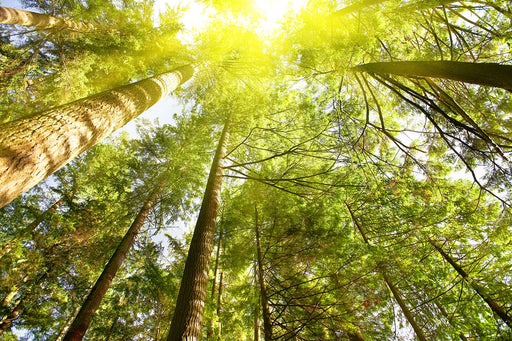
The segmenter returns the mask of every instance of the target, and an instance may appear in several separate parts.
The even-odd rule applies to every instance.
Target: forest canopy
[[[187,4],[149,0],[22,0],[17,8],[0,7],[0,340],[421,340],[510,340],[512,336],[512,4],[507,0],[312,0],[306,1],[196,0]],[[169,123],[139,119],[136,135],[118,130],[170,95],[178,105],[159,114]]]

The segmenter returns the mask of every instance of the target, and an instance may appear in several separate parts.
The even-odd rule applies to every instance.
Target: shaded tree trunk
[[[4,206],[16,197],[56,171],[68,162],[148,109],[159,100],[191,77],[194,69],[190,66],[185,66],[170,72],[84,98],[30,117],[9,122],[0,126],[0,207]]]
[[[226,152],[231,124],[231,113],[226,121],[211,167],[204,196],[187,257],[174,313],[167,339],[168,341],[195,340],[200,339],[203,322],[204,307],[207,293],[208,275],[209,264],[213,247],[213,242],[223,174],[223,163]]]
[[[421,341],[428,341],[423,331],[417,323],[414,318],[413,314],[407,306],[400,293],[398,289],[392,282],[389,278],[384,267],[379,264],[378,268],[385,282],[402,311],[407,320],[413,329],[417,337]],[[345,204],[351,216],[352,220],[360,233],[364,241],[369,248],[372,247],[362,228],[356,219],[354,214],[349,205],[345,201]]]
[[[430,244],[440,253],[444,260],[450,264],[456,271],[477,293],[487,304],[493,312],[495,314],[501,318],[511,329],[512,327],[512,318],[503,307],[498,304],[494,299],[490,297],[480,285],[471,279],[467,273],[462,268],[453,258],[444,251],[444,249],[429,239]]]
[[[411,77],[420,77],[443,78],[463,82],[502,88],[512,91],[512,65],[503,65],[495,63],[476,63],[445,61],[405,61],[403,62],[392,62],[370,63],[357,66],[352,69],[355,71],[359,71],[371,73],[390,74]]]
[[[261,248],[261,241],[259,227],[258,211],[255,205],[255,225],[254,225],[256,240],[257,256],[258,278],[260,295],[260,299],[263,319],[264,339],[266,341],[272,341],[272,324],[270,316],[270,312],[268,303],[268,299],[267,290],[264,277],[263,258]]]
[[[13,24],[27,26],[32,26],[44,29],[64,29],[81,32],[88,32],[97,31],[94,25],[87,23],[77,22],[64,18],[33,12],[18,9],[3,7],[0,6],[0,24]]]
[[[63,341],[70,341],[81,340],[86,332],[89,326],[93,316],[96,312],[104,296],[117,272],[134,242],[136,237],[144,223],[149,213],[161,192],[165,182],[161,181],[150,195],[142,207],[131,226],[125,235],[114,253],[105,267],[103,271],[85,300],[79,312],[70,327]]]

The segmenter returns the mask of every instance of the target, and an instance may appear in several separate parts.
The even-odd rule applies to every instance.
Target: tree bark
[[[187,257],[174,313],[167,339],[168,341],[199,340],[201,335],[204,308],[207,292],[208,274],[209,264],[213,247],[213,242],[223,174],[223,163],[226,152],[231,124],[231,113],[226,121],[211,167],[204,196]]]
[[[0,209],[19,195],[50,175],[71,160],[139,115],[191,77],[194,69],[190,66],[185,66],[168,73],[153,77],[128,85],[109,90],[50,110],[30,117],[9,122],[0,126]]]
[[[255,205],[255,224],[254,226],[256,238],[257,255],[258,277],[261,304],[263,321],[264,339],[266,341],[272,341],[272,324],[270,316],[270,312],[268,303],[268,299],[267,290],[264,277],[263,258],[261,248],[261,240],[260,236],[259,227],[258,211]]]
[[[95,26],[88,23],[76,22],[69,19],[33,12],[18,9],[3,7],[0,6],[0,24],[13,24],[27,26],[32,26],[44,29],[65,29],[80,32],[91,32],[97,30]]]
[[[440,253],[444,260],[450,264],[456,271],[477,293],[487,304],[491,309],[493,313],[500,317],[511,329],[512,327],[512,318],[503,307],[498,304],[494,299],[490,297],[480,285],[471,279],[467,273],[462,268],[452,257],[445,252],[443,248],[438,245],[433,241],[429,240],[430,244]]]
[[[85,300],[79,312],[75,318],[64,338],[64,341],[72,341],[81,340],[86,332],[89,326],[93,316],[96,312],[104,296],[117,272],[134,242],[136,237],[144,223],[149,213],[161,192],[165,182],[161,181],[150,195],[142,207],[131,226],[125,235],[114,253],[105,267],[103,271]]]
[[[505,65],[494,63],[476,63],[445,61],[404,61],[402,62],[392,62],[370,63],[357,66],[352,69],[355,71],[359,71],[371,73],[390,74],[411,77],[423,77],[440,78],[481,85],[503,88],[503,89],[512,90],[512,65]]]

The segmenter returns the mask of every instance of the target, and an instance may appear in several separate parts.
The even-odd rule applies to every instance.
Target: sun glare
[[[254,8],[258,13],[261,18],[258,23],[259,28],[258,31],[268,34],[273,32],[280,27],[282,21],[286,14],[290,13],[294,13],[298,11],[306,4],[308,0],[254,0]],[[173,6],[178,5],[188,8],[182,17],[182,21],[187,30],[196,30],[200,29],[206,25],[209,19],[215,12],[212,8],[208,8],[198,2],[191,0],[174,1],[170,0],[155,0],[155,11],[165,11],[167,5]]]
[[[286,0],[256,0],[255,2],[257,10],[260,12],[263,17],[261,26],[263,27],[265,31],[272,31],[276,29],[280,26],[282,20],[286,14],[290,12],[294,13],[300,10],[305,4],[308,0],[296,0],[292,1]]]

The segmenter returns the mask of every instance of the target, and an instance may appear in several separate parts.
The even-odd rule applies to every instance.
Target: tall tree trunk
[[[407,306],[400,293],[396,287],[389,279],[385,271],[381,267],[381,273],[383,277],[385,282],[392,293],[407,320],[414,330],[416,335],[420,341],[428,341],[424,334],[422,329],[416,322],[412,313]]]
[[[93,316],[96,312],[104,296],[117,272],[134,242],[137,235],[144,223],[149,213],[161,192],[165,182],[162,180],[152,192],[142,207],[131,226],[125,235],[112,256],[92,289],[88,295],[64,338],[64,341],[74,341],[82,339],[89,326]]]
[[[219,267],[220,253],[222,246],[222,240],[223,234],[222,223],[218,241],[216,254],[214,270],[214,274],[212,282],[212,286],[211,295],[210,299],[212,307],[215,299],[216,287],[217,278],[218,274]],[[211,339],[213,337],[213,333],[215,328],[215,316],[212,315],[208,328],[207,333],[207,339]]]
[[[224,273],[225,272],[221,271],[219,281],[218,289],[217,306],[216,314],[220,317],[222,307],[223,281]],[[217,331],[217,340],[220,341],[222,340],[222,325],[219,320]]]
[[[429,239],[430,244],[440,253],[444,260],[450,264],[456,271],[477,293],[487,304],[491,309],[493,313],[500,317],[511,329],[512,327],[512,318],[505,309],[501,306],[491,297],[485,291],[479,284],[472,280],[469,276],[455,260],[449,255],[444,251],[444,249]]]
[[[260,341],[260,311],[261,299],[259,294],[258,273],[257,262],[255,262],[254,265],[254,273],[255,285],[256,289],[255,290],[257,294],[255,307],[254,310],[254,341]]]
[[[32,26],[44,29],[65,29],[80,32],[88,32],[97,31],[94,25],[87,23],[77,22],[64,18],[33,12],[18,9],[3,7],[0,6],[0,24],[13,24],[27,26]]]
[[[259,227],[259,223],[257,206],[255,204],[255,222],[254,226],[256,239],[257,257],[258,274],[258,278],[260,294],[261,305],[263,318],[264,336],[265,341],[272,341],[272,324],[270,316],[270,312],[268,303],[268,299],[267,290],[264,277],[263,261],[263,257],[261,249],[261,241]]]
[[[512,65],[505,65],[494,63],[477,63],[446,61],[404,61],[402,62],[390,62],[370,63],[357,66],[352,69],[355,71],[359,71],[371,73],[390,74],[411,77],[425,77],[451,79],[457,81],[502,88],[512,91]]]
[[[416,322],[412,313],[407,306],[400,293],[398,289],[392,282],[389,278],[385,269],[383,266],[379,265],[378,268],[386,284],[392,293],[393,296],[397,302],[407,320],[415,332],[417,338],[421,341],[428,341],[423,331],[420,326]],[[352,220],[360,233],[364,241],[369,248],[373,247],[372,246],[359,223],[358,223],[354,214],[349,205],[345,201],[345,204],[351,216]]]
[[[186,66],[164,74],[110,90],[58,107],[31,117],[8,122],[0,126],[0,208],[63,166],[69,161],[94,145],[101,140],[139,115],[191,77],[194,68]]]
[[[187,257],[174,313],[167,339],[169,341],[200,340],[203,321],[203,314],[207,291],[209,264],[213,247],[213,242],[223,174],[223,163],[226,152],[231,124],[231,113],[225,123],[211,167],[204,196]]]

